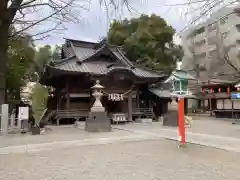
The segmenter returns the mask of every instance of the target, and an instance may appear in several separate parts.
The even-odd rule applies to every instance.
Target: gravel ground
[[[217,118],[208,119],[208,117],[198,117],[198,119],[193,119],[196,117],[193,117],[192,126],[191,128],[186,128],[187,132],[206,134],[221,136],[227,137],[240,138],[240,124],[232,125],[232,121],[229,119],[230,120],[215,119]],[[130,128],[134,130],[146,130],[150,132],[156,132],[154,133],[160,132],[162,128],[173,129],[177,130],[177,127],[167,127],[162,125],[162,122],[153,122],[155,123],[144,124],[140,123],[136,123],[123,125],[119,125],[116,127],[125,127]]]
[[[59,126],[61,127],[50,126],[51,130],[47,130],[45,134],[43,135],[31,135],[31,133],[25,134],[10,134],[7,136],[0,136],[0,148],[10,146],[14,146],[31,144],[48,143],[59,141],[84,140],[83,139],[103,138],[108,137],[115,137],[133,135],[134,133],[119,130],[115,129],[112,129],[112,132],[93,133],[89,133],[84,130],[84,124],[79,128],[75,128],[72,126]]]
[[[177,149],[177,142],[166,140],[153,140],[127,143],[117,143],[106,145],[91,146],[66,148],[55,151],[44,151],[35,153],[27,154],[0,155],[0,179],[7,180],[31,180],[35,179],[48,180],[123,180],[227,180],[239,180],[240,174],[239,168],[240,166],[240,158],[239,153],[228,152],[211,148],[194,145],[189,145],[185,148]]]

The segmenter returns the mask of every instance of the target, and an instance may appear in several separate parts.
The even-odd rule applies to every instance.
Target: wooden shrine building
[[[240,92],[240,88],[235,87],[236,81],[236,77],[232,76],[224,79],[222,78],[213,78],[206,81],[202,81],[200,85],[201,87],[201,94],[198,95],[199,102],[204,111],[209,111],[211,115],[215,115],[217,117],[226,117],[230,118],[234,116],[235,113],[240,113],[240,101],[237,99],[232,99],[231,96],[232,94]]]
[[[148,85],[153,83],[160,82],[166,78],[166,75],[161,73],[157,73],[133,63],[126,58],[120,47],[110,45],[101,42],[97,43],[66,39],[65,43],[62,48],[61,60],[56,61],[46,67],[44,72],[41,77],[40,84],[52,87],[48,101],[48,118],[55,119],[58,125],[60,120],[72,118],[76,120],[87,117],[89,111],[93,104],[94,100],[91,87],[95,84],[96,80],[99,80],[101,85],[104,87],[103,92],[104,95],[101,100],[102,104],[109,115],[119,115],[118,118],[129,121],[132,121],[134,114],[138,114],[141,108],[147,111],[151,106],[145,93],[148,89]]]

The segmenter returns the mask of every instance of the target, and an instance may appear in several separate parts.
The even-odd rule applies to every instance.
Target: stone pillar
[[[11,118],[10,123],[10,132],[13,132],[14,131],[15,121],[15,111],[13,111],[10,118]]]
[[[8,123],[9,119],[8,112],[8,104],[2,104],[1,109],[1,135],[2,135],[6,136],[8,133]]]
[[[130,91],[128,95],[128,121],[132,121],[132,91]]]

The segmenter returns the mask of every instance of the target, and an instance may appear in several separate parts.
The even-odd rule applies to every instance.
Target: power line
[[[180,33],[181,33],[189,27],[189,25],[192,25],[193,24],[202,18],[204,18],[202,17],[208,14],[206,13],[208,13],[213,9],[219,4],[223,1],[222,0],[217,2],[211,6],[206,10],[202,12],[201,12],[199,16],[193,20],[187,25],[182,29],[181,29],[179,33],[176,33],[180,36],[181,36]],[[214,23],[227,16],[233,13],[233,11],[229,13],[217,18],[217,20],[211,22]],[[233,4],[237,2],[238,2],[238,0],[234,0],[233,2],[228,3],[228,6]],[[223,7],[217,10],[219,11],[223,8],[227,8],[225,7]],[[210,5],[209,3],[207,6]],[[205,23],[207,21],[206,19]],[[206,0],[208,1],[210,0]],[[208,19],[210,19],[209,17]]]

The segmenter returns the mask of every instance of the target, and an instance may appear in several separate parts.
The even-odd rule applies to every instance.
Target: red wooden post
[[[214,94],[214,89],[212,88],[210,89],[211,95],[212,97]]]
[[[184,98],[181,98],[180,96],[178,103],[178,124],[179,134],[180,142],[180,146],[183,145],[185,145],[186,141],[185,136],[185,126],[184,111]]]
[[[230,87],[228,87],[227,90],[227,94],[230,95]]]
[[[202,95],[205,95],[205,88],[202,88]]]

